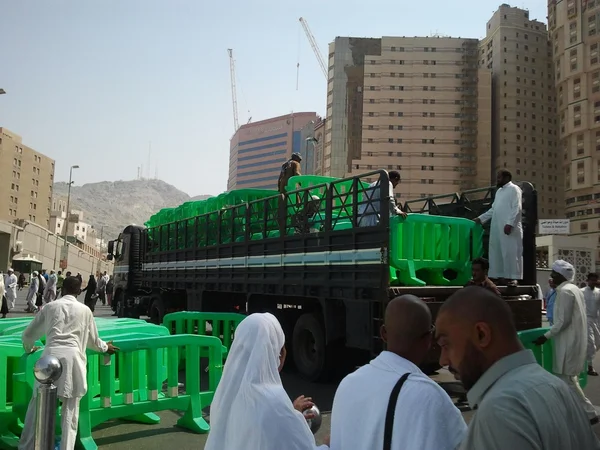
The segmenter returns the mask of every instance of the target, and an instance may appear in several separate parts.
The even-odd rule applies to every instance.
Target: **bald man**
[[[383,351],[378,357],[345,378],[338,387],[334,400],[331,418],[331,438],[330,449],[335,450],[379,450],[387,448],[391,450],[453,450],[457,448],[466,433],[466,425],[460,413],[443,390],[417,367],[424,361],[432,342],[433,329],[431,314],[427,305],[415,296],[406,295],[394,299],[388,303],[385,314],[385,320],[380,332],[382,340],[387,344],[387,351]]]
[[[511,311],[504,300],[487,290],[476,287],[466,287],[449,298],[439,311],[436,322],[436,339],[442,350],[440,364],[455,367],[466,389],[469,403],[476,413],[469,425],[468,432],[460,450],[537,450],[600,449],[600,444],[593,431],[582,406],[575,394],[563,381],[546,371],[537,362],[531,350],[524,350],[518,338]]]

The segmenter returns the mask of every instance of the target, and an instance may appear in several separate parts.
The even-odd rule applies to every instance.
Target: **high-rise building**
[[[324,151],[317,165],[319,174],[340,177],[382,169],[401,171],[402,182],[395,195],[402,200],[449,193],[489,184],[492,178],[490,157],[491,133],[491,72],[486,69],[478,69],[478,40],[440,37],[384,37],[375,39],[339,37],[329,46],[329,74]],[[480,151],[484,151],[484,158],[477,158]]]
[[[0,126],[0,168],[2,172],[0,176],[0,220],[12,221],[22,219],[33,222],[45,228],[49,228],[50,211],[52,199],[52,193],[54,178],[54,161],[46,156],[23,144],[20,136]]]
[[[600,34],[600,1],[564,0],[559,2],[553,1],[548,2],[548,19],[551,47],[553,54],[558,111],[559,150],[563,158],[563,163],[566,215],[571,221],[571,233],[581,235],[593,235],[600,246],[600,61],[599,56]],[[600,252],[596,258],[600,262]]]
[[[538,192],[538,213],[540,218],[564,218],[564,195],[561,156],[557,144],[557,126],[556,99],[552,58],[545,23],[529,19],[529,11],[503,4],[493,15],[486,25],[486,37],[480,43],[480,67],[490,69],[493,77],[493,98],[491,155],[493,171],[504,168],[511,171],[514,179],[530,181]]]
[[[228,190],[252,188],[261,189],[277,189],[277,182],[282,166],[294,152],[300,152],[306,149],[307,141],[302,130],[311,122],[316,123],[318,119],[316,112],[298,112],[261,121],[242,125],[233,136],[230,143],[230,156],[228,186]]]

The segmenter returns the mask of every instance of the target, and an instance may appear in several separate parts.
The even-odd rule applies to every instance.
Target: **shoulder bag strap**
[[[401,389],[404,383],[408,377],[410,373],[406,373],[400,378],[396,384],[391,392],[386,414],[384,436],[383,450],[391,450],[392,437],[394,421],[395,411],[398,397]]]

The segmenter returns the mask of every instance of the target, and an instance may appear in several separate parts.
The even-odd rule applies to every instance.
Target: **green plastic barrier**
[[[246,316],[242,314],[232,313],[219,313],[205,312],[184,311],[167,314],[163,317],[163,326],[167,328],[172,335],[189,334],[218,337],[225,348],[224,355],[228,353],[231,347],[233,341],[235,330],[239,324]]]
[[[472,221],[467,219],[419,214],[409,214],[406,219],[397,216],[390,219],[390,246],[389,251],[390,273],[390,284],[395,285],[417,286],[434,285],[441,286],[458,285],[462,286],[471,279],[471,261],[480,256],[482,247],[481,240],[482,234],[478,231],[472,232],[480,227]],[[450,269],[455,271],[457,276],[454,280],[449,280],[444,277],[444,271]]]
[[[551,373],[553,373],[553,340],[551,339],[539,347],[532,342],[547,332],[550,328],[546,327],[522,331],[518,332],[519,338],[523,346],[527,349],[532,350],[538,363],[546,370]],[[586,362],[579,377],[580,386],[584,389],[587,384],[588,378]]]
[[[185,414],[178,420],[178,425],[197,433],[207,433],[210,427],[202,417],[202,410],[211,403],[222,373],[223,347],[219,339],[208,336],[182,335],[178,336],[153,336],[132,334],[115,342],[121,351],[111,357],[88,350],[88,392],[81,400],[80,409],[78,445],[87,450],[94,450],[98,448],[92,437],[91,429],[109,420],[121,419],[151,424],[161,421],[154,413],[165,410],[181,410]],[[18,392],[13,396],[19,400],[12,407],[13,414],[7,423],[14,423],[15,417],[23,421],[33,388],[33,366],[42,353],[39,349],[35,354],[21,356],[18,372],[14,376]],[[181,349],[189,363],[186,371],[185,394],[179,393],[179,355]],[[200,368],[200,357],[202,353],[207,354],[209,361],[206,375]],[[201,380],[208,376],[208,390],[201,390]],[[167,385],[166,393],[162,393],[165,380]]]

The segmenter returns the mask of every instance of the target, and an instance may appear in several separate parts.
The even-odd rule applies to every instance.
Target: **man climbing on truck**
[[[281,172],[278,181],[278,188],[279,192],[284,194],[286,191],[286,187],[288,183],[289,179],[295,176],[301,175],[301,168],[300,163],[303,159],[299,153],[294,153],[288,161],[282,165]]]

